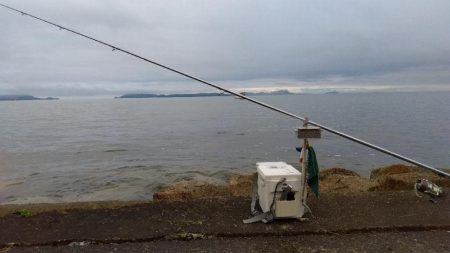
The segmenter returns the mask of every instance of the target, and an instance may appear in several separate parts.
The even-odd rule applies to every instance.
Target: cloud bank
[[[239,89],[288,87],[293,90],[306,90],[314,87],[343,90],[450,90],[450,64],[449,1],[382,1],[241,1],[170,1],[68,0],[64,1],[52,0],[27,1],[23,0],[1,0],[6,4],[98,38],[199,77],[222,84],[229,88]],[[210,91],[210,89],[169,72],[55,28],[0,8],[0,94],[23,93],[46,96],[117,95],[128,92],[187,92]]]

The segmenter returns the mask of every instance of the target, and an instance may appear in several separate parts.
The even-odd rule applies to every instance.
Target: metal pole
[[[308,139],[304,137],[303,142],[301,156],[301,162],[302,182],[302,205],[306,207],[307,189],[307,166],[308,168],[307,160],[307,156],[308,148],[307,150],[308,143]],[[309,122],[309,118],[305,116],[305,119],[303,123],[303,127],[307,127]]]
[[[215,84],[206,81],[170,67],[146,58],[129,51],[120,48],[106,42],[102,41],[81,33],[57,24],[22,11],[0,3],[0,6],[11,10],[56,27],[61,30],[65,30],[98,43],[102,44],[113,49],[113,51],[119,51],[170,71],[207,85],[214,88],[249,101],[264,107],[296,119],[304,121],[306,119],[299,116],[281,109],[259,101],[233,91],[224,88]],[[425,164],[409,158],[389,150],[352,136],[317,123],[312,121],[307,122],[324,130],[342,137],[368,147],[410,163],[423,168],[434,172],[440,175],[445,176],[450,178],[450,173],[445,172]]]
[[[308,168],[307,159],[307,152],[308,140],[305,138],[303,142],[302,151],[302,155],[301,159],[302,159],[301,165],[302,179],[302,205],[306,206],[307,192],[307,166]]]

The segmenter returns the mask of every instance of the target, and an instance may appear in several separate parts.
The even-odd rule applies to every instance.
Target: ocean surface
[[[185,179],[199,179],[215,182],[226,181],[231,173],[248,173],[254,171],[256,161],[285,161],[296,166],[299,156],[294,147],[301,145],[294,130],[301,122],[242,100],[229,97],[211,97],[204,98],[99,99],[63,99],[56,101],[22,101],[0,102],[0,203],[26,203],[104,200],[130,200],[151,199],[153,192],[161,186]],[[261,96],[255,98],[303,116],[307,116],[312,120],[437,167],[450,167],[450,92],[437,93],[388,93]],[[369,175],[371,169],[401,161],[323,131],[323,139],[311,141],[318,156],[320,168],[341,167],[354,170],[365,176]]]

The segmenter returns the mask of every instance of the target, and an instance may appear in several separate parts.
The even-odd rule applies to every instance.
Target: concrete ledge
[[[427,197],[417,198],[413,191],[400,192],[376,192],[325,194],[319,200],[314,197],[310,198],[309,203],[314,215],[309,221],[282,220],[269,224],[243,224],[242,220],[249,217],[250,198],[233,198],[205,199],[183,202],[168,202],[134,203],[130,206],[124,206],[112,208],[84,209],[75,208],[61,212],[56,210],[37,214],[27,217],[10,214],[0,218],[0,245],[4,248],[15,246],[11,249],[29,249],[35,247],[64,247],[82,242],[91,245],[96,245],[157,242],[161,244],[165,241],[232,240],[254,237],[273,237],[276,242],[278,237],[351,235],[379,233],[411,233],[439,231],[439,237],[445,235],[450,228],[450,202],[447,197],[441,198],[434,204],[429,201]],[[448,237],[442,238],[448,241]]]

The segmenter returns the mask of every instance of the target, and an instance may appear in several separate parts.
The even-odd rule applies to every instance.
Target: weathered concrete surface
[[[58,212],[63,213],[74,209],[83,210],[109,209],[114,209],[122,207],[128,207],[133,205],[149,203],[151,201],[95,201],[91,202],[72,202],[44,204],[35,204],[37,203],[29,204],[10,204],[0,205],[0,218],[7,215],[17,212],[17,211],[25,209],[30,211],[34,214],[38,214],[57,210]]]
[[[242,219],[248,218],[250,200],[245,198],[202,199],[197,201],[179,202],[158,202],[137,204],[109,209],[78,209],[40,213],[26,218],[11,214],[0,218],[0,243],[4,250],[16,252],[103,252],[118,250],[124,252],[128,251],[169,252],[177,251],[206,252],[216,251],[227,252],[247,250],[257,252],[266,249],[275,252],[283,248],[285,252],[333,250],[364,252],[387,251],[391,249],[397,252],[409,252],[429,247],[430,251],[425,250],[420,252],[450,252],[450,204],[449,197],[440,198],[434,205],[426,197],[418,199],[412,191],[400,192],[376,192],[333,194],[323,194],[319,201],[313,197],[308,201],[315,216],[306,222],[281,220],[270,224],[243,224]]]
[[[177,240],[165,240],[146,242],[139,242],[116,244],[95,244],[73,243],[69,246],[38,246],[22,248],[13,248],[10,252],[36,253],[65,252],[72,252],[76,253],[89,252],[202,252],[206,253],[213,252],[244,252],[248,253],[275,252],[285,253],[312,252],[372,252],[376,253],[385,252],[434,252],[439,253],[450,252],[450,233],[446,231],[416,231],[412,232],[398,232],[347,234],[323,235],[309,235],[277,237],[273,236],[268,237],[264,236],[233,238],[215,238],[200,240],[185,241]]]

